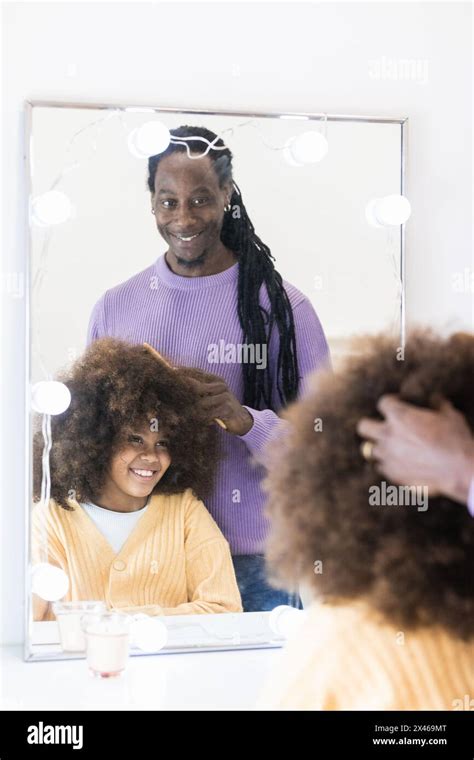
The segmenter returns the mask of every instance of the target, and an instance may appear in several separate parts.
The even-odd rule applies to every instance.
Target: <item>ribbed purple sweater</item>
[[[147,342],[178,365],[193,366],[222,377],[239,400],[243,399],[242,363],[225,363],[226,354],[219,347],[214,355],[219,363],[209,363],[211,345],[244,344],[243,335],[237,312],[238,263],[218,274],[200,277],[185,277],[172,273],[163,254],[154,264],[123,283],[105,292],[94,307],[89,324],[88,343],[101,337],[112,336],[133,343]],[[263,553],[268,523],[263,511],[265,497],[260,485],[264,472],[263,467],[252,462],[252,455],[258,455],[270,437],[284,430],[285,423],[271,410],[258,411],[247,407],[254,420],[253,428],[244,436],[236,436],[219,429],[219,437],[224,456],[219,467],[214,494],[207,500],[206,505],[229,542],[233,554]],[[329,362],[329,352],[323,329],[309,300],[291,284],[284,282],[294,315],[299,373],[302,379],[300,396],[309,374]],[[275,371],[278,352],[278,332],[275,327],[270,343],[267,361]],[[259,296],[261,304],[269,309],[267,289],[263,285]],[[277,409],[279,405],[277,397],[273,399]]]

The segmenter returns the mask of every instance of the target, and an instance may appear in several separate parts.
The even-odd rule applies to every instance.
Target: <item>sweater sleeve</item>
[[[104,308],[105,293],[96,303],[93,308],[89,321],[87,336],[87,347],[96,340],[106,335]]]
[[[243,610],[228,542],[201,500],[193,495],[187,505],[185,521],[185,542],[187,589],[189,602],[170,608],[165,608],[163,613],[172,615],[210,613],[242,612]]]
[[[55,527],[55,521],[52,516],[50,506],[46,508],[40,504],[36,504],[32,510],[31,529],[31,555],[33,567],[43,561],[62,569],[68,574],[68,569],[66,555]],[[46,601],[36,594],[32,593],[33,620],[37,621],[54,619],[51,602]]]
[[[468,510],[471,516],[474,518],[474,476],[471,480],[470,485],[468,496],[467,505]]]
[[[310,377],[317,370],[330,367],[330,358],[329,349],[323,329],[318,317],[309,299],[305,298],[293,308],[297,353],[298,367],[300,383],[298,398],[304,394]],[[282,436],[287,428],[287,423],[283,420],[272,410],[258,410],[245,406],[253,418],[253,425],[249,432],[240,437],[254,455],[261,455],[265,446],[271,438]],[[273,356],[274,372],[276,369],[276,356],[277,348],[274,343],[269,351]]]

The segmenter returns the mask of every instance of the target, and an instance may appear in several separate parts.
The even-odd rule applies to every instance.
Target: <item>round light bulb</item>
[[[402,195],[393,194],[382,198],[376,208],[376,214],[379,222],[388,226],[398,226],[405,223],[411,215],[411,207],[407,198]]]
[[[146,123],[139,127],[134,129],[129,135],[128,140],[128,147],[132,154],[138,158],[144,159],[150,156],[162,153],[168,147],[171,137],[169,130],[164,124],[158,121],[154,121]]]
[[[132,644],[143,651],[150,652],[156,652],[162,649],[166,645],[168,638],[168,631],[164,623],[159,619],[145,615],[135,615],[131,627],[131,632]]]
[[[287,638],[291,636],[300,628],[306,617],[306,611],[285,605],[279,605],[272,610],[269,617],[269,625],[272,631],[275,635]]]
[[[366,216],[368,223],[375,227],[399,226],[405,223],[411,215],[411,206],[407,198],[402,195],[393,194],[385,197],[373,199],[369,201],[366,207]]]
[[[63,193],[57,190],[53,190],[45,193],[34,198],[32,202],[31,217],[33,222],[39,226],[47,226],[61,224],[68,220],[73,215],[73,207],[68,197]]]
[[[317,163],[325,157],[328,151],[328,142],[325,136],[321,132],[313,130],[301,134],[291,138],[285,145],[286,152],[285,156],[289,162],[299,166],[313,163]]]
[[[67,386],[61,382],[53,381],[40,381],[33,386],[32,393],[32,406],[34,410],[39,413],[54,415],[62,414],[69,406],[71,401],[71,394]]]
[[[57,601],[63,598],[67,593],[69,586],[69,579],[67,575],[61,568],[45,563],[38,563],[32,567],[31,574],[31,591],[47,601]]]
[[[285,160],[288,165],[296,167],[300,167],[302,164],[296,161],[294,158],[291,148],[292,143],[294,138],[289,138],[286,142],[283,151],[283,156]]]
[[[385,225],[383,225],[377,221],[376,210],[377,205],[381,199],[376,198],[370,200],[366,205],[365,213],[366,219],[370,226],[377,228],[381,228]]]

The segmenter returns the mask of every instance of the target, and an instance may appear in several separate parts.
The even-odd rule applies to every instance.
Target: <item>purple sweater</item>
[[[218,274],[200,277],[184,277],[171,272],[163,254],[154,264],[123,283],[105,292],[94,307],[89,324],[88,343],[102,337],[111,336],[133,343],[147,342],[176,364],[196,367],[222,377],[239,400],[243,399],[242,364],[237,362],[225,363],[226,355],[222,348],[227,344],[244,344],[243,335],[237,312],[238,263]],[[224,456],[220,464],[214,494],[206,500],[206,505],[229,542],[233,555],[263,553],[269,523],[263,513],[265,496],[260,486],[264,472],[263,466],[252,461],[253,455],[259,455],[269,438],[284,429],[285,423],[271,410],[258,411],[247,407],[254,420],[253,428],[244,436],[235,436],[217,428]],[[284,282],[294,315],[299,373],[301,378],[300,395],[310,374],[330,361],[328,346],[319,320],[309,300],[291,284]],[[278,355],[278,331],[274,327],[267,358],[269,366],[275,369]],[[262,285],[260,301],[264,307],[269,308],[267,289]],[[280,406],[277,395],[273,400],[276,409]],[[211,345],[218,346],[212,355]]]

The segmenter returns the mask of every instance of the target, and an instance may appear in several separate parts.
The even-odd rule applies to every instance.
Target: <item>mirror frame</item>
[[[25,534],[24,553],[24,660],[28,662],[49,660],[74,659],[69,655],[63,653],[52,656],[43,656],[32,651],[31,646],[32,614],[30,574],[31,538],[30,516],[32,495],[32,421],[31,398],[31,266],[33,246],[32,239],[32,226],[30,220],[30,200],[32,196],[32,131],[33,111],[34,107],[42,107],[95,110],[114,110],[156,113],[189,114],[203,116],[226,116],[265,119],[287,119],[335,122],[356,122],[398,124],[400,128],[400,170],[399,193],[405,195],[408,117],[380,117],[359,115],[333,114],[321,112],[269,112],[224,110],[220,109],[212,110],[172,107],[161,107],[153,105],[94,102],[63,102],[44,100],[25,100],[24,141],[25,148],[24,153],[26,188],[27,247],[25,265],[25,381],[24,389],[25,407],[25,463],[26,467],[24,501]],[[406,254],[405,224],[400,226],[400,259],[399,272],[401,285],[400,300],[400,347],[404,349],[406,328],[405,258]],[[270,641],[242,647],[238,645],[231,648],[273,648],[283,644]],[[216,647],[181,649],[187,653],[222,650],[216,638]],[[174,652],[166,648],[156,653],[161,655]],[[133,656],[144,654],[139,652],[133,652]]]

